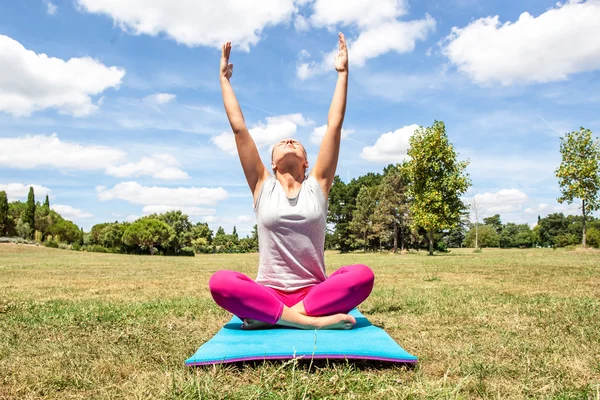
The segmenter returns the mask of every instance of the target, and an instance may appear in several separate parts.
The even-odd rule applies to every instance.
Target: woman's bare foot
[[[277,321],[277,325],[287,326],[302,329],[350,329],[354,326],[356,322],[355,318],[348,314],[337,314],[317,317],[313,316],[309,316],[299,313],[296,309],[285,307],[284,308],[281,318]]]
[[[335,329],[339,329],[344,330],[351,329],[355,325],[356,321],[353,317],[347,314],[334,314],[334,315],[319,317],[311,317],[316,319],[315,325],[315,329],[328,329],[330,330]]]
[[[265,329],[274,328],[276,325],[252,319],[245,319],[244,318],[242,326],[241,324],[241,329],[246,330],[254,330]]]

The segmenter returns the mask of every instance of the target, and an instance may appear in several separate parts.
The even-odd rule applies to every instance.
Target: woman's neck
[[[288,172],[282,173],[275,171],[275,176],[282,186],[288,197],[293,197],[297,192],[301,186],[305,178],[304,175],[304,171],[293,173]]]

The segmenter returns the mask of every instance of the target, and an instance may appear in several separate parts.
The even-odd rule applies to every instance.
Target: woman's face
[[[280,161],[287,157],[291,156],[297,158],[299,162],[303,163],[307,163],[307,159],[306,152],[303,146],[299,141],[292,139],[285,139],[276,143],[273,148],[272,153],[272,162],[273,166],[277,165]]]

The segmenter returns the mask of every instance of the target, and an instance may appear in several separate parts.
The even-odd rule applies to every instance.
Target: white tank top
[[[288,198],[282,186],[274,176],[270,175],[263,184],[254,209],[257,216],[257,225],[259,245],[259,266],[256,282],[263,285],[287,292],[320,283],[326,279],[324,259],[324,248],[328,202],[317,180],[312,175],[304,180],[296,198]]]

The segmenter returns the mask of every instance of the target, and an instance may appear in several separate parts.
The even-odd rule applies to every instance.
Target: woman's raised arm
[[[341,132],[346,108],[348,79],[348,55],[346,43],[344,35],[340,32],[339,37],[339,51],[335,60],[335,68],[338,72],[338,77],[331,105],[329,110],[327,128],[326,132],[322,141],[318,156],[314,167],[311,173],[319,182],[322,189],[327,197],[333,181],[338,161],[341,137]]]
[[[237,149],[244,173],[255,200],[262,182],[269,176],[269,172],[261,161],[257,148],[253,139],[249,133],[240,107],[230,82],[233,70],[233,64],[228,63],[231,50],[231,42],[226,42],[222,48],[222,54],[220,64],[220,80],[224,105],[235,139]]]

